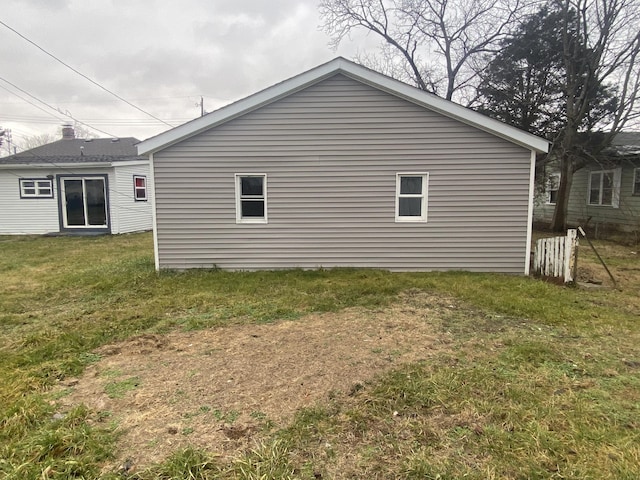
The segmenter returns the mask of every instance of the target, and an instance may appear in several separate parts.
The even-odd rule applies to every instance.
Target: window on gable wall
[[[235,174],[235,181],[236,203],[236,223],[267,223],[267,179],[266,174]]]
[[[20,179],[20,198],[53,198],[53,194],[52,179]]]
[[[147,189],[146,176],[138,175],[134,175],[133,179],[134,183],[134,201],[147,201]]]
[[[588,204],[596,206],[611,206],[615,208],[619,208],[620,187],[621,169],[613,169],[611,170],[594,171],[590,172],[589,181]]]
[[[396,222],[427,222],[427,217],[428,173],[398,173],[396,176]]]
[[[554,173],[549,175],[546,186],[546,192],[547,196],[546,203],[550,205],[555,205],[556,203],[560,180],[560,173]]]

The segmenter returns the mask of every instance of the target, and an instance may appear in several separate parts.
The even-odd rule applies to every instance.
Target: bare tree
[[[562,30],[566,101],[565,110],[565,126],[559,133],[553,147],[555,155],[560,161],[561,178],[551,228],[556,231],[565,231],[569,196],[574,173],[585,165],[587,158],[597,158],[623,128],[640,117],[637,100],[640,89],[640,0],[555,0],[551,3],[563,16]],[[593,104],[593,92],[607,88],[615,92],[615,103],[612,115],[607,117],[607,124],[589,122]]]
[[[364,30],[379,36],[383,43],[380,56],[373,57],[369,55],[360,59],[365,63],[397,78],[414,84],[419,88],[451,99],[455,98],[468,104],[472,103],[475,96],[474,84],[479,70],[485,65],[487,54],[495,51],[500,41],[517,23],[520,16],[534,0],[320,0],[320,11],[324,29],[332,38],[331,44],[336,48],[352,31]]]
[[[25,151],[51,143],[59,139],[61,137],[48,133],[44,133],[25,137],[23,139],[18,146],[20,151]]]

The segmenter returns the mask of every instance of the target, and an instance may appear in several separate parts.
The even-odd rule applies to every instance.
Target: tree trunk
[[[570,155],[566,153],[561,156],[560,175],[560,179],[554,212],[551,223],[550,228],[553,232],[565,232],[567,228],[567,217],[569,198],[573,178],[574,168],[574,162]]]

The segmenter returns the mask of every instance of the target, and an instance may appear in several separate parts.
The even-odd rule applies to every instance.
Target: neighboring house
[[[58,233],[77,234],[100,233],[122,233],[152,229],[150,177],[148,158],[138,156],[135,144],[139,142],[136,138],[92,139],[76,139],[72,127],[64,127],[61,140],[4,158],[0,158],[0,234],[37,234]]]
[[[617,230],[627,232],[640,232],[640,133],[619,133],[614,139],[611,147],[606,151],[603,159],[597,162],[592,160],[583,168],[574,173],[569,199],[567,222],[569,226],[584,226],[603,231]],[[539,175],[544,183],[544,188],[539,188],[534,211],[534,219],[536,223],[549,224],[553,215],[560,175],[551,163],[546,170],[546,175]]]
[[[535,152],[547,152],[549,142],[343,59],[338,58],[228,106],[142,142],[137,150],[150,156],[154,180],[155,255],[157,268],[219,268],[237,270],[340,267],[374,267],[392,270],[460,270],[528,273],[529,266]]]

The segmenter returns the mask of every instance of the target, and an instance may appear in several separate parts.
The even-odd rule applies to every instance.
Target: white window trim
[[[148,200],[148,195],[147,190],[148,186],[147,181],[147,177],[144,175],[133,175],[134,197],[134,201],[136,201],[143,202]],[[144,187],[137,187],[136,182],[136,181],[139,177],[140,178],[144,180]],[[144,191],[144,197],[139,197],[138,198],[137,193],[140,189]]]
[[[268,206],[267,199],[268,195],[267,186],[267,173],[237,173],[234,175],[235,185],[236,207],[236,224],[268,224]],[[264,217],[250,217],[244,218],[242,217],[241,198],[241,177],[263,177],[263,190],[264,212]]]
[[[19,178],[20,198],[53,198],[53,183],[52,179],[44,178]],[[25,182],[33,182],[35,186],[31,187],[25,187]],[[33,194],[25,192],[26,188],[36,190]],[[42,190],[48,190],[50,193],[42,193]],[[40,185],[45,184],[47,185]]]
[[[606,207],[619,208],[621,179],[621,168],[614,169],[591,171],[589,173],[589,177],[587,195],[587,205],[597,207]],[[605,174],[613,174],[612,197],[612,204],[602,204],[602,180]],[[591,203],[591,190],[593,175],[595,174],[602,174],[599,187],[599,196],[598,203]]]
[[[400,172],[396,174],[395,214],[395,221],[398,223],[403,223],[407,222],[412,223],[427,223],[428,195],[428,190],[429,172]],[[400,216],[399,211],[400,197],[406,197],[421,198],[421,216]],[[400,194],[401,178],[405,176],[423,177],[421,194]]]
[[[549,205],[554,205],[557,203],[555,202],[551,202],[551,192],[552,178],[557,178],[557,183],[558,187],[557,192],[559,188],[561,174],[559,173],[551,173],[548,177],[546,184],[546,204]]]
[[[636,189],[636,185],[640,179],[640,168],[634,168],[633,182],[632,187],[632,195],[635,196],[640,196],[640,190],[639,188],[637,192]]]

